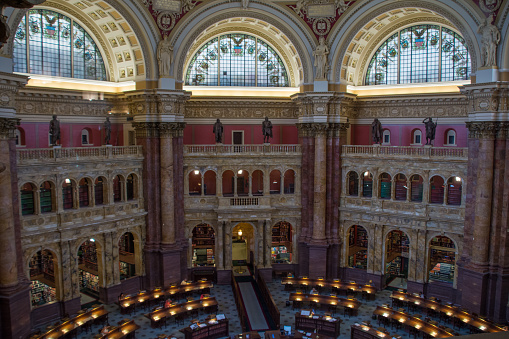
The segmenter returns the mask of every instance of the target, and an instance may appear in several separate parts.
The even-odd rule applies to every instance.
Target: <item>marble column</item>
[[[272,266],[271,257],[272,235],[272,220],[268,219],[267,218],[264,222],[264,236],[263,238],[265,239],[264,244],[264,264],[265,268],[271,268]]]
[[[216,266],[218,270],[224,270],[224,237],[223,232],[224,228],[222,222],[218,221],[217,224],[216,247],[215,256]]]
[[[258,220],[257,225],[257,231],[259,235],[257,238],[258,246],[257,265],[256,265],[258,269],[264,268],[264,244],[266,240],[265,237],[264,224],[264,220]]]
[[[174,169],[173,146],[173,131],[171,127],[171,123],[163,123],[160,127],[160,165],[161,169],[160,173],[161,177],[161,220],[162,246],[167,247],[175,243],[175,225],[174,192]]]
[[[326,162],[326,132],[328,127],[327,124],[316,124],[313,126],[315,133],[315,148],[314,171],[314,183],[313,206],[313,230],[312,235],[313,241],[318,242],[325,240],[326,190],[326,177],[327,173]]]

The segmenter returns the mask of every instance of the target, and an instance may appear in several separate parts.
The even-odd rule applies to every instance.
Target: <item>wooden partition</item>
[[[247,314],[246,313],[246,309],[240,294],[240,290],[239,289],[238,284],[235,280],[235,277],[232,271],[231,278],[232,276],[231,284],[234,295],[236,305],[238,312],[239,317],[242,328],[242,332],[246,332],[249,330]]]
[[[276,305],[268,288],[264,279],[259,270],[257,270],[256,273],[255,278],[264,300],[269,310],[269,313],[275,323],[276,327],[280,329],[280,313]]]

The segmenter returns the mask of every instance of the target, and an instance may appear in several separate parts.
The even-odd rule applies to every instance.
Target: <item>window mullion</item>
[[[217,78],[217,86],[220,86],[220,81],[221,59],[221,55],[220,44],[221,36],[219,36],[217,42],[218,60]]]
[[[397,43],[398,48],[397,67],[397,84],[399,84],[401,80],[400,79],[401,58],[401,31],[398,32]]]
[[[25,69],[27,73],[30,73],[30,48],[29,39],[30,35],[29,24],[29,12],[28,10],[26,16],[25,14],[25,18],[26,42],[26,58],[27,62],[26,69]]]
[[[255,87],[258,87],[258,38],[255,38]]]
[[[72,18],[71,17],[70,24],[71,25],[70,28],[71,34],[70,38],[71,62],[71,77],[75,78],[74,63],[74,43],[73,45],[74,37],[74,22]]]
[[[442,81],[442,33],[442,26],[439,26],[439,63],[438,67],[439,71],[439,76],[438,80],[441,81]]]

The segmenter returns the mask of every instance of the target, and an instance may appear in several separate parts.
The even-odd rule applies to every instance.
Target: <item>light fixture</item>
[[[367,172],[364,172],[364,176],[366,177],[369,176],[369,171],[365,171]]]
[[[239,170],[238,173],[240,175],[242,175],[243,171],[244,170]]]
[[[242,235],[242,231],[243,230],[239,229],[238,234],[239,237],[243,236]]]
[[[273,184],[277,184],[277,181],[275,180],[274,179]]]
[[[456,175],[455,180],[458,182],[462,181],[461,180],[461,178],[457,176]]]
[[[94,238],[90,238],[91,243],[92,242],[95,242],[95,239]]]
[[[199,170],[194,170],[194,174],[197,175],[199,174]]]
[[[66,184],[70,184],[71,182],[72,181],[68,178],[66,178],[65,181]]]

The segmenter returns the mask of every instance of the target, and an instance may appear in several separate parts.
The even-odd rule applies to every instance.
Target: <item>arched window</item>
[[[14,72],[40,74],[44,75],[106,81],[107,77],[102,56],[96,44],[89,34],[78,24],[72,19],[59,13],[43,9],[32,9],[26,14],[21,21],[16,31],[14,39]]]
[[[422,134],[421,130],[417,129],[412,132],[412,144],[415,145],[421,145],[422,143]]]
[[[373,177],[371,173],[367,171],[363,173],[362,178],[363,181],[362,186],[362,196],[365,197],[372,197]]]
[[[94,188],[95,192],[95,205],[97,206],[102,205],[105,203],[104,194],[104,189],[105,179],[102,177],[100,177],[95,180],[95,184]]]
[[[21,203],[22,215],[30,215],[35,214],[35,195],[34,197],[35,186],[30,183],[26,183],[21,187],[20,198]]]
[[[89,198],[89,184],[88,179],[84,178],[80,180],[79,185],[79,207],[85,207],[89,206],[90,203]]]
[[[348,186],[347,184],[348,190],[348,195],[353,196],[358,196],[359,184],[359,178],[357,173],[353,171],[348,173]]]
[[[201,195],[201,188],[202,176],[199,170],[194,170],[189,173],[189,194],[192,195]]]
[[[399,277],[405,279],[408,277],[409,249],[409,238],[404,232],[397,230],[388,233],[386,239],[385,273],[387,277],[386,283],[390,283],[395,277]]]
[[[15,131],[15,140],[16,146],[24,146],[25,144],[25,132],[22,128],[18,127]]]
[[[382,173],[380,176],[380,198],[383,199],[391,199],[391,195],[392,179],[389,173]]]
[[[229,170],[226,171],[222,173],[222,192],[223,196],[233,196],[234,190],[234,182],[233,184],[234,179],[234,175],[233,171]]]
[[[383,129],[382,141],[383,145],[390,145],[391,141],[390,136],[390,130],[386,129],[384,131]]]
[[[411,201],[416,202],[422,202],[423,198],[423,178],[419,175],[413,175],[411,178]]]
[[[128,200],[132,200],[136,198],[137,198],[137,176],[133,174],[131,174],[127,177],[126,184],[126,199]]]
[[[447,204],[450,205],[461,205],[462,195],[462,179],[459,177],[453,177],[448,179],[448,183]]]
[[[430,180],[430,193],[429,202],[433,204],[443,204],[444,202],[444,180],[442,177],[438,176],[433,176]]]
[[[123,180],[121,176],[119,175],[118,175],[114,177],[113,182],[113,194],[114,202],[118,202],[122,201],[122,193],[123,189],[122,188]]]
[[[51,182],[47,181],[40,185],[40,203],[41,213],[53,212],[53,203],[52,190],[52,186]]]
[[[69,179],[65,179],[64,183],[62,184],[62,188],[63,210],[75,208],[74,207],[74,195],[73,193],[74,183],[73,181]]]
[[[407,194],[407,180],[405,175],[401,174],[397,174],[395,178],[395,200],[402,201],[406,200]]]
[[[238,33],[232,33],[216,37],[204,44],[192,58],[187,70],[185,84],[197,86],[246,86],[269,87],[289,87],[288,74],[282,60],[272,47],[260,39],[250,35]]]
[[[252,174],[252,195],[260,196],[263,195],[264,191],[263,180],[263,172],[260,170],[255,170]]]
[[[81,133],[81,143],[82,145],[86,145],[91,144],[90,139],[89,131],[87,129],[83,129]]]
[[[245,196],[249,194],[249,172],[245,170],[238,170],[237,173],[237,195],[240,196]]]
[[[365,85],[372,85],[395,84],[463,80],[469,79],[471,68],[470,56],[464,40],[460,35],[447,28],[436,25],[418,25],[408,27],[392,35],[380,46],[370,61],[366,76]]]
[[[270,174],[270,194],[280,194],[281,182],[281,172],[278,170],[272,170]]]
[[[456,133],[453,129],[449,129],[446,134],[445,143],[445,145],[452,146],[456,146]]]
[[[205,171],[204,178],[204,188],[203,186],[204,195],[216,195],[216,174],[214,171],[210,170],[206,172]]]

